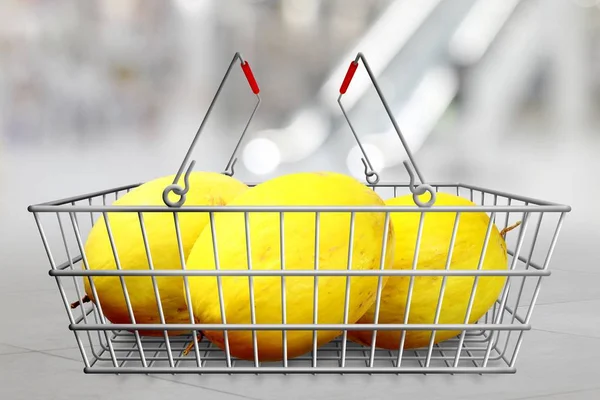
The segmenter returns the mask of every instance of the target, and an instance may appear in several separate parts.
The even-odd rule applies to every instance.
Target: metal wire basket
[[[139,185],[126,186],[30,206],[50,262],[50,276],[55,277],[69,320],[68,328],[74,333],[87,373],[349,373],[513,373],[524,332],[531,329],[530,321],[543,277],[550,275],[549,264],[565,214],[570,211],[570,207],[464,184],[425,183],[363,55],[359,53],[350,66],[341,88],[338,102],[356,140],[363,151],[366,183],[384,199],[411,193],[418,207],[269,207],[183,206],[188,188],[187,176],[192,170],[195,161],[188,161],[204,124],[235,62],[239,61],[257,100],[252,116],[260,104],[259,89],[248,64],[236,53],[174,180],[162,193],[166,206],[116,207],[110,203]],[[284,224],[284,215],[309,211],[317,216],[317,232],[319,216],[331,212],[344,212],[352,215],[366,211],[385,213],[387,221],[391,212],[418,212],[421,217],[412,270],[379,269],[370,271],[342,270],[303,270],[281,269],[269,271],[248,268],[240,271],[216,270],[207,271],[187,270],[182,251],[180,255],[181,270],[89,270],[83,242],[97,215],[115,212],[132,212],[138,215],[148,258],[150,256],[144,224],[144,215],[157,212],[172,213],[178,241],[181,250],[179,213],[200,212],[210,214],[211,228],[216,212],[243,212],[246,218],[260,212],[277,212],[281,217],[280,224]],[[190,307],[190,324],[138,324],[112,324],[103,315],[101,301],[90,302],[82,289],[83,280],[103,276],[116,276],[120,278],[130,315],[133,315],[124,276],[152,276],[156,298],[161,299],[155,277],[174,276],[183,277],[186,291],[189,297],[188,276],[222,277],[239,276],[248,278],[252,294],[252,276],[277,276],[285,286],[285,277],[304,276],[315,280],[315,303],[318,296],[317,279],[322,276],[368,276],[378,277],[376,308],[381,304],[382,276],[403,276],[410,280],[404,324],[388,324],[369,324],[321,324],[316,321],[309,324],[288,324],[285,317],[285,298],[282,293],[282,323],[266,324],[197,324]],[[412,168],[405,162],[411,183],[379,183],[379,177],[372,167],[341,102],[361,59],[408,155]],[[453,270],[448,268],[460,214],[483,211],[491,217],[484,243],[488,240],[492,223],[502,227],[509,257],[507,270],[481,270],[485,244],[477,270]],[[282,361],[261,363],[254,339],[254,360],[245,360],[233,358],[227,345],[223,351],[198,333],[208,329],[226,331],[245,330],[255,332],[262,330],[282,331],[284,347]],[[416,269],[424,215],[432,212],[452,212],[456,216],[445,270]],[[474,277],[464,324],[438,324],[444,288],[450,277]],[[415,324],[408,321],[414,282],[422,277],[438,277],[442,282],[434,324]],[[506,278],[501,294],[484,317],[475,323],[469,323],[469,316],[480,277],[501,276]],[[402,339],[395,350],[379,349],[375,339],[369,347],[348,340],[348,331],[358,328],[374,332],[389,330],[402,330]],[[460,331],[457,337],[435,344],[433,333],[428,346],[416,349],[405,349],[403,345],[406,331],[425,330],[434,333],[445,330]],[[296,330],[313,331],[313,350],[299,357],[287,359],[286,332]],[[430,207],[439,192],[447,192],[468,198],[477,205],[465,207]],[[317,347],[316,333],[321,330],[342,331],[339,337],[323,346]],[[226,167],[225,174],[233,176],[236,152],[250,123],[251,116]],[[163,337],[141,335],[146,330],[164,331]],[[167,331],[190,330],[191,335],[169,336]],[[417,195],[431,193],[430,201],[422,203]],[[181,198],[173,203],[167,196],[171,190]],[[509,235],[505,232],[516,222],[519,230]],[[185,170],[185,187],[176,185]],[[347,321],[348,283],[343,321]],[[413,168],[421,183],[415,186]],[[351,224],[350,244],[355,233]],[[160,307],[161,322],[164,316]]]

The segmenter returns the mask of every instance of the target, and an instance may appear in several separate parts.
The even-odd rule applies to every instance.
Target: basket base
[[[258,362],[228,358],[226,353],[205,339],[198,342],[198,350],[194,349],[184,356],[185,349],[192,340],[191,336],[170,337],[168,344],[162,337],[143,337],[142,342],[143,351],[139,350],[134,334],[125,331],[113,332],[110,342],[106,341],[107,335],[100,332],[89,333],[98,339],[92,349],[92,360],[84,369],[84,373],[95,374],[312,374],[463,374],[515,373],[516,369],[510,365],[503,350],[497,347],[503,341],[495,339],[491,345],[489,331],[470,332],[466,335],[457,361],[459,339],[455,338],[434,346],[430,353],[428,348],[408,350],[402,352],[377,349],[373,351],[367,347],[348,341],[344,347],[341,337],[318,349],[316,354],[309,353],[286,361],[274,362]]]

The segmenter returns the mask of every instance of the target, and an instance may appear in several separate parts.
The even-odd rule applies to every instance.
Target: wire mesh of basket
[[[55,278],[69,321],[68,327],[74,334],[87,373],[395,373],[513,373],[525,331],[531,329],[531,318],[543,277],[550,276],[549,265],[564,218],[571,207],[465,184],[425,183],[363,55],[359,53],[352,63],[340,89],[339,105],[360,148],[360,142],[341,101],[361,60],[364,64],[411,162],[405,162],[411,183],[381,183],[363,149],[366,184],[384,199],[412,194],[416,206],[184,206],[189,187],[188,176],[194,165],[190,157],[203,126],[235,62],[239,63],[258,102],[223,173],[234,175],[235,154],[260,103],[259,89],[248,63],[236,53],[174,180],[163,192],[164,206],[120,206],[111,203],[140,185],[136,184],[30,206],[50,263],[49,275]],[[243,216],[248,238],[249,220],[259,213],[276,213],[282,233],[287,220],[298,214],[310,214],[315,223],[316,244],[319,240],[320,221],[331,213],[346,213],[349,217],[349,250],[361,232],[356,232],[354,220],[361,212],[381,213],[389,223],[392,213],[419,213],[419,226],[410,269],[389,269],[382,264],[372,270],[352,270],[350,260],[347,268],[332,270],[319,268],[317,244],[314,265],[308,269],[286,269],[284,256],[276,269],[253,269],[249,262],[242,270],[219,269],[218,253],[215,249],[216,268],[207,270],[187,269],[182,249],[180,215],[188,212],[209,214],[209,225],[205,229],[215,230],[215,214],[236,212]],[[144,270],[119,268],[119,254],[114,244],[108,216],[114,213],[134,213],[138,220],[149,268]],[[454,223],[449,234],[450,242],[443,269],[417,268],[425,216],[440,212],[453,214]],[[154,269],[144,220],[152,213],[171,213],[179,250],[179,269]],[[489,220],[476,269],[463,270],[449,268],[461,218],[470,213],[486,213]],[[189,278],[200,276],[217,280],[221,322],[208,324],[198,321],[190,304]],[[372,323],[348,323],[348,308],[352,277],[376,277],[375,315]],[[85,239],[100,215],[106,220],[116,268],[101,270],[90,268],[85,250]],[[339,277],[344,284],[343,319],[337,323],[319,323],[318,318],[319,279],[323,277]],[[97,295],[93,280],[109,276],[118,277],[131,323],[111,323],[103,313],[102,300]],[[256,320],[254,283],[262,277],[276,277],[281,289],[279,320],[260,324]],[[408,284],[405,310],[397,310],[403,316],[401,323],[378,323],[384,277],[400,277]],[[127,279],[151,279],[161,323],[138,323],[134,316]],[[246,323],[228,323],[221,279],[246,279],[250,296],[248,304],[251,320]],[[157,279],[183,279],[182,291],[188,305],[189,323],[166,323]],[[304,323],[290,323],[285,319],[293,312],[294,300],[286,297],[286,281],[298,277],[312,280],[312,319]],[[464,317],[456,323],[441,323],[440,316],[448,281],[469,278],[469,294]],[[424,322],[409,319],[415,287],[423,280],[437,281],[434,319]],[[494,277],[505,278],[500,294],[483,318],[473,321],[470,315],[481,281]],[[483,269],[482,265],[494,224],[505,240],[508,261],[505,269]],[[275,331],[281,337],[282,351],[278,360],[261,360],[257,336],[264,331]],[[241,358],[232,354],[227,333],[246,331],[252,336],[251,357]],[[288,357],[288,336],[295,331],[311,332],[312,348],[300,356]],[[438,193],[449,193],[471,200],[472,206],[432,206]],[[397,348],[382,348],[377,345],[377,333],[398,331]],[[429,334],[428,344],[417,348],[406,345],[408,335],[415,330]],[[352,340],[347,332],[366,331],[373,337],[369,346]],[[223,332],[224,344],[217,345],[202,333],[210,330]],[[318,332],[336,332],[337,336],[324,344],[318,342]],[[437,341],[435,335],[448,331],[457,332],[451,339]],[[94,302],[85,294],[84,281],[88,282],[94,296]],[[430,200],[424,203],[419,195],[430,192]],[[171,191],[180,197],[177,202],[168,198]],[[284,254],[285,242],[280,237],[280,254]],[[147,331],[158,331],[161,335],[147,336]],[[176,331],[188,332],[180,335],[171,335]],[[415,185],[415,172],[421,184]],[[213,235],[213,247],[219,245]],[[389,233],[386,222],[384,237]],[[178,184],[183,176],[184,187]],[[252,244],[247,240],[247,251]]]

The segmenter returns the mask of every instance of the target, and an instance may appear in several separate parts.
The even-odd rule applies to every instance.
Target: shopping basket
[[[417,270],[418,244],[412,270],[377,269],[369,271],[287,270],[260,271],[249,269],[235,272],[222,270],[198,271],[185,269],[185,261],[181,255],[181,270],[122,270],[100,271],[87,269],[84,247],[86,235],[97,216],[115,212],[133,212],[139,215],[145,240],[142,216],[154,212],[172,212],[176,231],[179,232],[178,215],[185,212],[202,212],[211,215],[233,209],[226,206],[184,206],[188,187],[187,177],[195,164],[190,159],[193,149],[225,81],[235,63],[239,62],[257,102],[223,173],[233,176],[237,150],[260,103],[259,88],[248,63],[236,52],[171,186],[166,187],[163,194],[164,206],[125,207],[110,204],[139,184],[135,184],[30,206],[50,263],[50,276],[54,277],[69,320],[68,329],[73,332],[87,373],[226,373],[394,373],[514,373],[517,357],[526,331],[531,329],[531,318],[543,277],[550,276],[549,265],[568,206],[459,183],[425,183],[421,174],[364,56],[360,52],[351,64],[341,86],[338,101],[342,112],[362,152],[366,183],[384,199],[412,193],[417,207],[235,207],[235,211],[251,215],[258,212],[274,212],[278,213],[311,212],[317,215],[332,212],[358,213],[366,210],[383,213],[412,211],[423,214],[443,211],[455,213],[486,212],[505,237],[508,256],[508,268],[504,270]],[[187,277],[194,276],[222,277],[235,275],[249,278],[262,275],[279,277],[304,276],[317,280],[319,276],[335,275],[343,277],[370,275],[379,278],[375,305],[381,302],[381,276],[403,276],[410,280],[404,323],[400,324],[348,324],[287,324],[284,316],[281,324],[212,324],[209,329],[228,331],[236,330],[276,330],[282,332],[285,345],[285,332],[296,330],[312,331],[315,338],[312,351],[290,359],[283,353],[281,361],[263,362],[258,359],[255,345],[253,361],[238,359],[209,341],[200,334],[207,326],[196,322],[190,314],[190,324],[113,324],[103,315],[101,305],[88,300],[83,290],[83,280],[101,276],[120,276],[125,299],[127,294],[124,276],[153,276],[155,294],[160,297],[154,277],[169,276]],[[408,160],[404,165],[410,177],[410,183],[380,183],[341,101],[361,60],[407,153]],[[415,324],[408,321],[413,282],[421,277],[440,277],[443,292],[446,279],[453,277],[473,277],[467,314],[462,324],[438,324],[440,301],[433,324]],[[469,323],[469,314],[480,277],[501,276],[506,278],[500,296],[484,317],[474,323]],[[402,340],[394,351],[377,348],[375,340],[369,347],[348,340],[347,331],[358,328],[373,331],[402,330]],[[461,332],[456,337],[434,344],[433,333],[428,346],[416,349],[405,349],[402,345],[405,333],[412,330],[451,330]],[[451,193],[470,199],[476,205],[465,207],[430,207],[439,192]],[[342,335],[317,349],[316,332],[323,329],[342,331]],[[164,336],[146,336],[139,333],[146,329],[165,330]],[[190,331],[190,335],[170,336],[165,332],[179,329]],[[418,196],[430,192],[429,202],[422,202]],[[171,191],[180,197],[173,202],[168,196]],[[183,175],[185,182],[184,188],[176,184]],[[457,237],[455,225],[451,242]],[[510,234],[505,232],[516,226]]]

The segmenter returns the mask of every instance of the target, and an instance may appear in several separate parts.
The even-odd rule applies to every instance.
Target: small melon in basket
[[[138,212],[108,212],[108,220],[122,270],[145,270],[149,269]],[[143,212],[144,223],[154,269],[182,269],[181,265],[173,212]],[[224,205],[249,188],[234,178],[219,173],[209,172],[192,172],[189,177],[189,189],[184,207],[192,205]],[[160,315],[151,277],[126,277],[125,281],[136,323],[141,324],[160,323]],[[119,277],[102,277],[96,276],[93,280],[105,316],[113,323],[131,323],[125,299]],[[183,293],[183,281],[181,277],[156,277],[166,323],[191,323]],[[92,228],[85,245],[85,252],[90,270],[115,270],[116,265],[104,219],[102,215]],[[165,206],[162,197],[163,190],[173,182],[174,176],[167,176],[144,183],[114,202],[113,205],[124,206],[140,206],[144,205]],[[208,213],[180,212],[178,216],[184,257],[188,256],[193,244],[209,220]],[[94,302],[94,296],[88,280],[84,279],[86,295]],[[140,330],[140,334],[148,336],[162,335],[162,331]],[[176,201],[180,198],[171,192],[169,196],[172,201]],[[185,333],[178,331],[168,331],[170,336]],[[183,176],[178,183],[183,184]]]
[[[230,206],[384,206],[384,202],[376,193],[353,178],[342,174],[326,172],[307,172],[280,176],[253,187],[231,202]],[[390,223],[385,239],[385,212],[360,212],[355,214],[355,231],[351,264],[352,270],[372,270],[380,268],[381,251],[384,240],[390,243],[384,258],[384,267],[391,266],[393,259],[393,228]],[[313,270],[315,266],[316,212],[284,212],[283,260],[285,270]],[[248,212],[251,269],[256,270],[278,270],[282,269],[280,245],[280,212]],[[322,212],[319,217],[318,268],[322,270],[347,270],[348,258],[351,216],[349,212]],[[215,214],[215,232],[220,270],[248,270],[248,262],[244,212]],[[313,324],[314,276],[287,276],[285,280],[286,324]],[[275,276],[253,277],[255,310],[255,323],[260,324],[282,324],[282,278]],[[346,276],[319,276],[318,281],[317,324],[340,324],[344,322]],[[221,277],[225,319],[226,324],[252,324],[252,318],[248,276]],[[222,324],[217,278],[213,277],[191,277],[189,281],[193,310],[198,323]],[[354,323],[373,303],[377,287],[378,277],[352,276],[350,280],[351,287],[348,311],[348,323]],[[188,259],[187,266],[190,270],[216,270],[211,229],[208,225],[196,242]],[[282,330],[256,330],[258,359],[262,361],[277,361],[283,359]],[[252,332],[248,330],[228,330],[229,348],[232,356],[252,361],[254,353]],[[287,357],[292,358],[311,351],[313,343],[313,332],[308,330],[287,330]],[[209,330],[202,333],[220,348],[225,349],[225,336],[222,330]],[[318,347],[339,336],[340,331],[320,330],[317,335]]]
[[[425,212],[417,266],[417,270],[444,270],[456,216],[456,212]],[[460,218],[450,266],[450,270],[477,270],[489,221],[488,215],[483,212],[462,212]],[[443,276],[421,276],[415,278],[408,319],[408,324],[433,324]],[[391,216],[396,232],[394,269],[411,270],[413,262],[421,212],[395,212]],[[474,280],[473,276],[460,277],[455,276],[447,278],[438,324],[463,324]],[[389,279],[382,292],[378,324],[404,323],[410,276],[396,276]],[[506,277],[500,276],[480,277],[470,316],[469,323],[477,321],[490,309],[501,293]],[[491,230],[482,270],[507,270],[506,244],[494,224]],[[406,330],[404,349],[428,346],[432,332],[428,330]],[[378,330],[376,340],[377,347],[393,350],[399,348],[402,331]],[[464,198],[440,192],[433,206],[471,206],[475,204]],[[352,331],[347,335],[351,340],[364,345],[371,345],[373,331]],[[415,206],[412,194],[387,200],[386,204],[392,206]],[[446,330],[437,330],[434,344],[456,336],[461,332]],[[373,305],[358,322],[373,323],[375,310]],[[421,195],[421,200],[428,201],[430,194]]]

